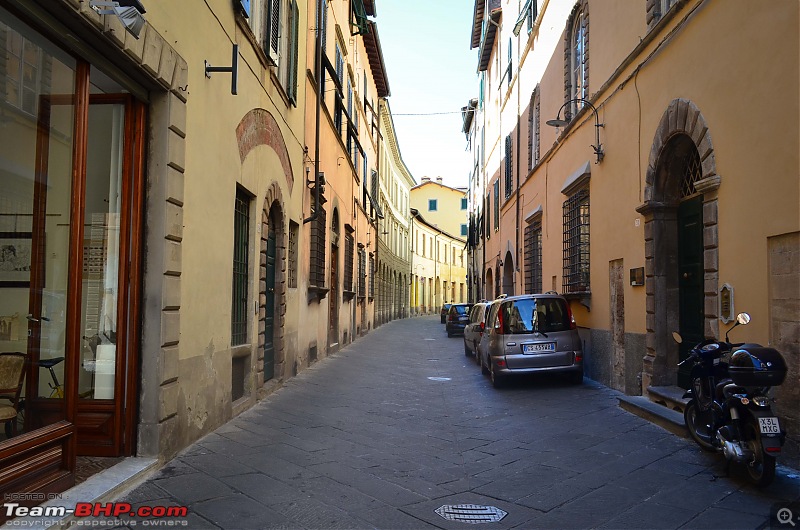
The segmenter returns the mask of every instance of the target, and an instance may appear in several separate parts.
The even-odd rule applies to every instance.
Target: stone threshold
[[[648,397],[642,396],[620,396],[618,398],[620,407],[649,421],[675,434],[684,438],[688,438],[688,432],[685,427],[683,415],[682,413],[652,401]]]
[[[50,508],[65,508],[68,513],[63,517],[18,517],[9,522],[15,527],[25,528],[35,530],[44,530],[52,528],[67,528],[75,525],[76,519],[72,514],[78,502],[109,502],[142,483],[148,476],[158,468],[158,458],[148,458],[130,457],[107,469],[90,477],[85,481],[62,493],[60,498],[50,500],[39,505],[46,510]]]

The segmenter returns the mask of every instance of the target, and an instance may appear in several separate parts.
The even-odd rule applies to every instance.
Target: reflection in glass
[[[18,420],[18,432],[51,424],[64,418],[63,398],[66,319],[74,120],[75,60],[51,44],[5,10],[0,9],[0,134],[4,140],[0,144],[0,247],[8,247],[0,265],[0,321],[5,322],[0,338],[0,352],[17,351],[27,355],[28,360]]]

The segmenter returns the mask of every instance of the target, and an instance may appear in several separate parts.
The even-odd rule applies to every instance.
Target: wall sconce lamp
[[[146,21],[142,15],[147,11],[139,0],[90,0],[90,7],[95,8],[98,13],[102,15],[116,15],[120,20],[128,32],[138,39]]]
[[[599,122],[599,118],[597,110],[588,100],[581,98],[575,98],[569,100],[562,105],[557,114],[556,119],[547,120],[546,124],[553,127],[566,127],[570,122],[564,119],[561,119],[561,113],[565,108],[568,105],[575,102],[581,102],[590,107],[594,114],[596,131],[595,129],[596,142],[592,147],[597,159],[596,164],[603,160],[604,156],[604,152],[600,143],[599,132],[600,128],[605,126]]]
[[[204,61],[205,65],[205,77],[211,79],[211,73],[214,72],[231,73],[232,77],[231,84],[231,95],[237,95],[238,64],[238,44],[232,44],[232,62],[230,67],[214,67],[206,60]]]

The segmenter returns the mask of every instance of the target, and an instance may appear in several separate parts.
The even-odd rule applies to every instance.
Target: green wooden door
[[[265,279],[266,285],[264,345],[264,380],[267,381],[274,377],[274,362],[275,358],[274,345],[274,325],[275,303],[276,248],[276,234],[271,222],[267,234],[266,257],[266,275]]]
[[[690,348],[704,339],[703,329],[704,325],[704,284],[702,195],[682,202],[678,210],[678,258],[679,280],[679,330],[683,340],[680,346],[680,360],[687,358]],[[678,386],[689,389],[689,374],[692,366],[688,363],[678,369]]]

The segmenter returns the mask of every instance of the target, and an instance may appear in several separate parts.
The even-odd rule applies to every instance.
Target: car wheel
[[[482,364],[481,356],[480,355],[480,351],[479,353],[477,342],[474,345],[474,357],[477,365],[481,366]]]
[[[448,329],[447,331],[446,329],[447,335],[448,339],[449,338],[453,336],[452,332]]]
[[[464,345],[464,350],[465,356],[469,357],[472,353],[467,344],[467,342],[465,342]]]
[[[483,358],[481,355],[480,358],[479,363],[481,367],[481,371],[483,375],[485,375],[489,373],[489,371],[488,366],[483,362]]]
[[[490,368],[490,379],[492,384],[494,388],[501,388],[504,382],[502,377],[496,371],[496,364],[490,361],[489,360]]]

